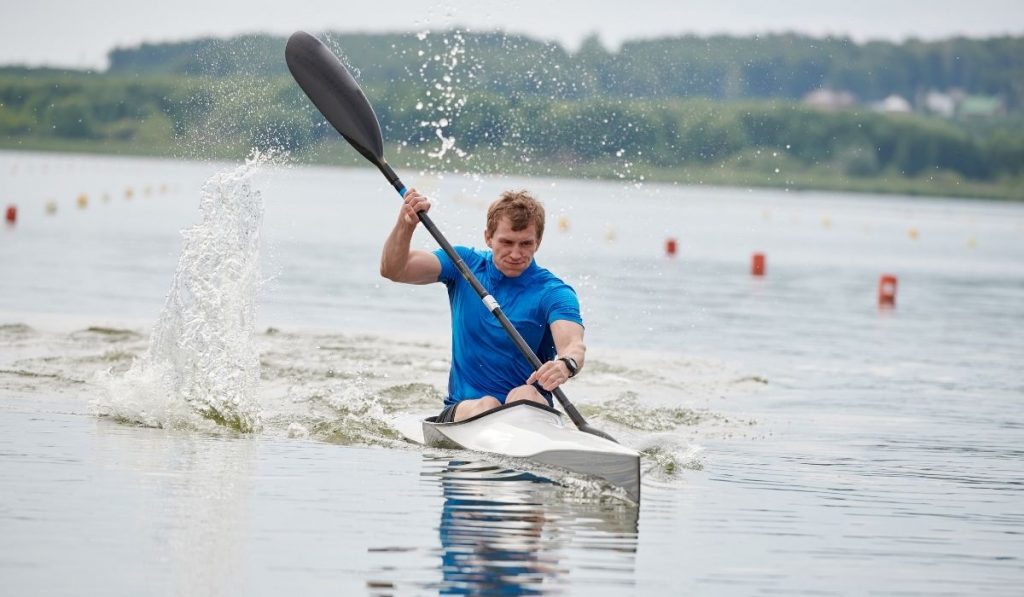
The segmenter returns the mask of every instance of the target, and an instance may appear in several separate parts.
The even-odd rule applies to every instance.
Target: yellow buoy
[[[919,236],[919,231],[915,228],[910,228],[908,231],[908,237],[912,240],[917,240]]]
[[[145,186],[143,190],[143,192],[144,196],[149,197],[152,193],[152,188],[149,186]]]
[[[104,203],[106,203],[110,201],[110,197],[109,193],[103,193],[101,197],[101,198]]]
[[[568,218],[564,216],[560,216],[558,222],[558,226],[559,230],[563,232],[568,231],[570,224]]]
[[[605,233],[605,240],[610,243],[615,242],[617,237],[615,229],[611,227],[608,227]]]
[[[832,223],[831,219],[827,216],[825,216],[822,220],[822,226],[827,229],[832,227]]]
[[[126,200],[131,200],[134,194],[134,191],[132,187],[126,187],[124,191],[124,196]]]
[[[56,213],[58,208],[57,202],[51,199],[51,200],[47,201],[45,205],[45,213],[52,215]]]
[[[976,248],[977,244],[976,238],[972,236],[968,238],[967,242],[967,246],[970,250]]]

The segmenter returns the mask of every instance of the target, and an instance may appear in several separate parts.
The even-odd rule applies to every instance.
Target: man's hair
[[[504,191],[497,200],[490,205],[487,215],[487,232],[489,236],[493,235],[503,217],[507,217],[510,221],[512,230],[519,231],[526,229],[531,223],[535,224],[538,242],[542,239],[545,222],[545,212],[542,204],[526,190],[515,191]]]

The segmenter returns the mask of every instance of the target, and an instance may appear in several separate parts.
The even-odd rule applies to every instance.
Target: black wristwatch
[[[572,378],[578,373],[579,367],[575,359],[570,356],[563,356],[558,358],[558,360],[562,361],[566,366],[569,372],[569,377]]]

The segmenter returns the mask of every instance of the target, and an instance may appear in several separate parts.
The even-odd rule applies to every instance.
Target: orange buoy
[[[894,306],[895,302],[897,287],[897,277],[890,274],[885,274],[881,276],[879,283],[878,296],[879,306]]]
[[[81,209],[85,209],[88,205],[88,197],[84,192],[77,197],[77,206]]]
[[[17,209],[16,205],[9,205],[6,210],[6,221],[11,224],[15,223],[17,219]]]
[[[670,238],[665,241],[665,252],[667,256],[674,257],[677,252],[677,242],[675,238]]]
[[[752,257],[751,274],[755,276],[763,276],[765,273],[765,255],[762,253],[754,253]]]

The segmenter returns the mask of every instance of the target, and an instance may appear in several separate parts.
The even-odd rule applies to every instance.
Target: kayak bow
[[[615,442],[564,425],[561,413],[547,406],[531,402],[521,401],[506,405],[462,421],[450,423],[437,423],[437,416],[428,418],[422,422],[423,442],[427,446],[450,449],[463,449],[522,459],[601,479],[615,486],[623,488],[632,500],[639,503],[640,495],[639,453]]]

